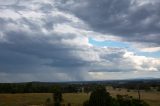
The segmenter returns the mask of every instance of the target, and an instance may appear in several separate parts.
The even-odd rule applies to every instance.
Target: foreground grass
[[[0,106],[22,106],[37,105],[44,104],[47,98],[53,99],[52,98],[52,94],[50,93],[27,93],[25,94],[0,94]],[[63,102],[64,104],[69,103],[73,104],[71,105],[74,106],[82,106],[83,102],[88,99],[90,95],[85,93],[66,93],[64,94],[63,95]],[[160,106],[160,92],[155,92],[151,91],[149,92],[141,91],[141,99],[145,101],[151,105],[152,106]],[[135,91],[126,92],[128,91],[124,89],[119,90],[119,89],[114,90],[109,88],[108,91],[110,92],[111,96],[116,97],[117,94],[124,95],[128,94],[129,95],[135,97],[133,98],[138,98],[137,92]]]
[[[22,94],[0,94],[0,106],[21,106],[34,104],[38,105],[36,104],[41,104],[45,103],[45,101],[47,98],[51,98],[52,96],[52,94],[48,93],[24,93]]]
[[[50,98],[52,102],[52,94],[50,93],[25,93],[23,94],[0,94],[0,106],[22,106],[37,105],[43,104],[45,103],[47,98]],[[89,99],[89,94],[81,93],[66,93],[64,94],[63,95],[63,102],[64,104],[71,103],[71,104],[76,106],[78,105],[82,105],[85,100]]]

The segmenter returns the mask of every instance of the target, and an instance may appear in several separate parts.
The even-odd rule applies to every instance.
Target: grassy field
[[[0,106],[24,106],[37,105],[44,104],[47,98],[53,99],[52,98],[52,94],[50,93],[27,93],[25,94],[0,94]],[[75,106],[80,105],[80,106],[84,103],[83,102],[89,98],[89,94],[83,93],[66,93],[64,94],[63,95],[63,100],[64,98],[63,103],[65,104],[70,103],[73,105],[71,106]]]
[[[24,94],[0,94],[0,106],[22,106],[34,104],[41,104],[45,103],[45,101],[48,97],[50,98],[53,96],[49,93],[28,93]]]
[[[152,106],[160,106],[160,92],[152,91],[147,91],[149,92],[144,91],[140,91],[141,97],[141,99],[145,101]],[[128,95],[133,96],[133,97],[138,99],[138,92],[133,90],[130,90],[129,92],[125,89],[116,89],[108,88],[106,89],[110,92],[111,96],[116,97],[117,94],[124,95]]]
[[[25,94],[0,94],[0,106],[22,106],[37,105],[44,104],[47,98],[52,98],[52,94],[50,93],[29,93]],[[89,94],[83,93],[67,93],[63,94],[63,96],[64,101],[63,102],[64,104],[69,103],[73,104],[71,105],[74,106],[82,106],[82,104],[85,100],[89,99]],[[152,106],[160,106],[160,92],[155,92],[151,91],[149,92],[141,91],[141,99],[142,99],[148,103]],[[117,94],[123,95],[127,94],[136,98],[138,97],[138,95],[136,91],[133,91],[127,92],[127,90],[123,89],[119,90],[119,89],[114,90],[111,88],[107,88],[107,89],[114,98]]]

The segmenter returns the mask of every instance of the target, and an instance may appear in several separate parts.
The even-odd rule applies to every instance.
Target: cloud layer
[[[77,0],[73,1],[69,0],[70,1],[66,1],[63,5],[60,5],[61,3],[57,7],[62,10],[69,11],[74,14],[78,17],[83,20],[95,31],[97,31],[105,34],[109,34],[120,37],[125,41],[132,42],[136,42],[146,44],[144,45],[152,47],[156,46],[160,47],[160,42],[158,38],[160,37],[160,12],[159,14],[160,8],[160,1],[158,0],[120,0],[122,1],[116,0],[103,0],[99,1],[95,0]]]
[[[13,1],[7,0],[3,1],[1,0],[0,3],[0,72],[0,81],[3,82],[30,81],[61,81],[84,80],[109,79],[118,79],[134,77],[147,77],[151,74],[151,77],[157,77],[160,69],[160,59],[151,57],[139,56],[132,51],[130,51],[124,48],[106,47],[98,47],[88,42],[90,37],[103,40],[114,40],[130,42],[134,42],[133,45],[137,46],[137,42],[139,43],[138,47],[143,46],[150,48],[150,47],[155,48],[159,47],[160,25],[159,21],[159,1],[153,0],[154,1],[147,0],[147,2],[134,0],[131,1],[125,0],[120,1],[116,0],[104,0],[100,1],[94,0],[74,0],[76,1],[68,0],[69,1],[61,0],[17,0]]]

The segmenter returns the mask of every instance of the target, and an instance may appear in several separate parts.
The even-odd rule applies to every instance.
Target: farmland
[[[45,104],[47,98],[50,98],[52,102],[52,94],[50,93],[19,93],[17,94],[0,94],[0,106],[19,106],[40,105]],[[85,100],[89,99],[90,94],[84,93],[64,93],[63,96],[63,104],[71,103],[72,105],[73,106],[81,106]],[[160,106],[160,92],[154,91],[141,91],[141,99],[145,101],[151,105],[152,106]],[[137,91],[133,90],[127,91],[129,90],[123,89],[114,89],[111,87],[107,87],[108,92],[112,95],[110,96],[116,97],[117,94],[124,95],[128,94],[129,96],[133,96],[134,98],[138,98],[138,96]]]

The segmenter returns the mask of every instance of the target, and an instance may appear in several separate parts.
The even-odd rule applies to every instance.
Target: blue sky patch
[[[137,49],[132,47],[129,43],[116,41],[108,41],[110,40],[106,41],[99,41],[92,39],[94,38],[89,38],[89,43],[95,46],[102,47],[111,47],[120,48],[124,48],[128,50],[136,53],[137,55],[149,57],[160,58],[160,52],[142,52]]]
[[[131,46],[129,44],[125,42],[124,44],[124,42],[112,41],[99,41],[92,39],[94,38],[89,38],[89,43],[95,46],[104,47],[104,46],[109,47],[113,47],[126,48],[127,48]]]

